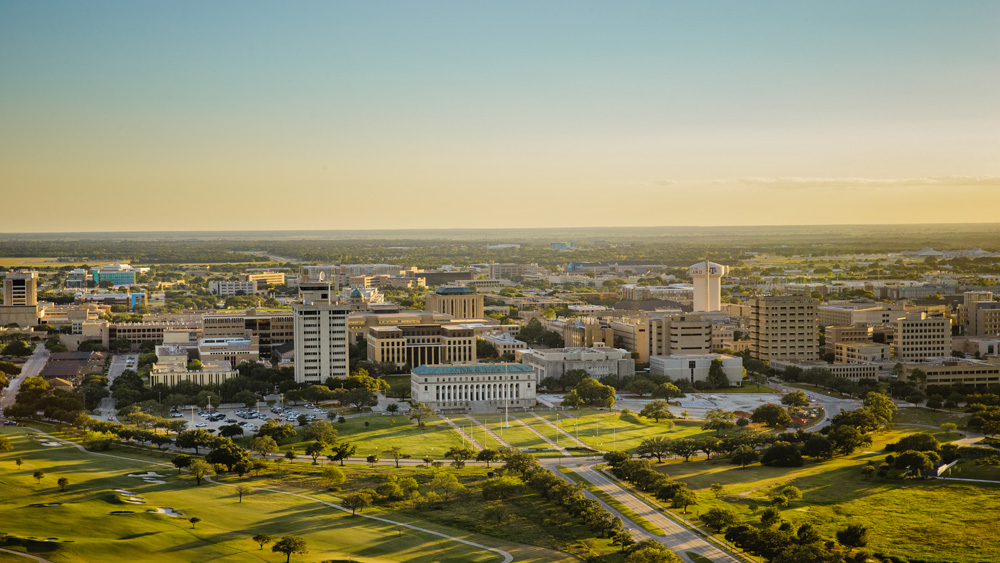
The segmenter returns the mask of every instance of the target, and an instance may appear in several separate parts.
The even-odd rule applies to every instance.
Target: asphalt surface
[[[5,408],[14,404],[19,387],[25,379],[39,375],[48,361],[49,353],[42,343],[37,344],[33,355],[29,357],[23,366],[21,374],[12,380],[0,396],[0,407]]]

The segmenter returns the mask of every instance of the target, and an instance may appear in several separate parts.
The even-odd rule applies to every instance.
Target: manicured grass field
[[[894,423],[899,424],[916,424],[937,427],[944,423],[956,423],[959,429],[963,428],[971,415],[960,411],[937,410],[921,407],[904,407],[899,408],[894,418]]]
[[[462,437],[444,421],[436,417],[425,418],[425,426],[421,428],[403,415],[376,415],[348,418],[343,423],[333,422],[334,428],[338,430],[338,440],[352,443],[357,446],[356,456],[365,456],[378,452],[384,452],[395,446],[400,447],[404,453],[414,458],[432,457],[441,458],[449,448],[462,446]],[[299,455],[303,455],[308,442],[303,442],[300,434],[281,443],[281,451],[292,449]],[[249,444],[249,437],[238,441],[245,446]],[[300,432],[303,428],[296,426],[296,431]]]
[[[549,449],[548,443],[526,428],[518,424],[515,417],[510,417],[509,426],[505,428],[505,419],[503,414],[477,414],[473,417],[514,447],[520,449],[529,449],[538,450]]]
[[[576,418],[563,419],[558,422],[559,426],[591,447],[606,450],[634,451],[644,439],[659,436],[671,438],[694,438],[704,435],[714,434],[714,432],[702,430],[700,421],[678,420],[655,422],[637,417],[621,417],[619,412],[600,411],[589,414],[573,411]]]
[[[795,525],[808,522],[818,527],[824,536],[829,537],[850,523],[863,523],[871,527],[872,535],[869,547],[875,551],[902,557],[969,563],[1000,559],[1000,544],[994,541],[999,530],[995,515],[1000,508],[1000,486],[967,484],[953,481],[864,479],[860,469],[870,460],[880,464],[888,452],[881,451],[885,444],[925,428],[897,426],[894,430],[875,435],[874,445],[863,452],[818,463],[810,460],[801,468],[780,468],[755,465],[742,469],[726,460],[664,463],[657,467],[674,478],[685,482],[698,496],[697,512],[701,513],[713,507],[725,506],[734,509],[747,522],[758,522],[759,513],[753,514],[749,508],[751,500],[762,507],[768,504],[766,492],[791,484],[801,489],[804,498],[792,502],[782,513],[783,518]],[[725,489],[718,500],[708,487],[719,482]],[[940,439],[945,437],[941,431],[930,431]]]
[[[3,430],[14,442],[15,450],[0,455],[0,519],[13,539],[6,547],[28,550],[56,562],[95,561],[283,561],[285,556],[262,550],[249,538],[260,531],[276,537],[293,534],[303,536],[309,544],[309,554],[292,556],[295,562],[355,558],[371,561],[471,561],[492,562],[501,560],[499,554],[416,531],[347,514],[308,500],[258,489],[240,501],[232,487],[206,482],[197,487],[192,477],[144,459],[141,449],[112,449],[109,454],[130,457],[136,461],[91,455],[67,445],[50,448],[21,428]],[[493,538],[450,526],[463,520],[449,510],[463,511],[465,519],[481,520],[481,503],[471,497],[468,502],[444,503],[429,522],[421,518],[425,512],[401,512],[391,507],[372,509],[380,515],[510,551],[518,561],[571,561],[569,555],[548,549]],[[334,501],[339,499],[336,493],[326,493],[313,474],[320,469],[306,465],[282,463],[270,475],[252,478],[223,477],[219,480],[291,490]],[[506,525],[528,529],[523,536],[537,538],[546,530],[534,516],[546,513],[547,503],[531,493],[523,501],[530,514]],[[393,469],[346,468],[350,480],[340,495],[361,487],[374,486],[389,473],[408,476]],[[463,483],[481,482],[485,478],[483,469],[458,472]],[[157,471],[163,483],[149,483],[127,474]],[[145,500],[139,505],[122,501],[130,496],[112,491],[121,488]],[[146,511],[166,507],[182,513],[181,518]],[[71,482],[64,493],[55,485],[60,476]],[[594,553],[614,553],[614,546],[598,545]],[[430,481],[432,470],[409,470],[422,473],[421,482]],[[40,484],[31,475],[37,470],[45,471]],[[186,519],[195,516],[202,519],[194,529]],[[24,463],[19,469],[13,461],[19,457]]]

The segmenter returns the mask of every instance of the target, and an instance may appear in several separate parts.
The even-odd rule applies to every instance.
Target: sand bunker
[[[158,507],[158,508],[147,510],[148,513],[163,514],[170,516],[179,517],[183,515],[169,507]]]
[[[155,472],[151,471],[146,473],[140,474],[129,474],[128,477],[147,478],[161,478],[165,476]]]
[[[144,479],[144,482],[151,484],[165,484],[166,482],[167,481],[152,479]]]
[[[135,493],[132,492],[127,490],[121,489],[114,489],[113,492],[119,493],[123,495],[133,496]]]
[[[143,498],[141,497],[137,497],[133,496],[125,499],[122,499],[123,502],[131,504],[144,504],[145,502]]]
[[[50,442],[42,442],[41,445],[49,447],[52,447],[61,446],[62,444],[58,442],[48,441]]]

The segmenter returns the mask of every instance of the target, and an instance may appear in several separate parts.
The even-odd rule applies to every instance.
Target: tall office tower
[[[37,287],[38,273],[34,271],[28,272],[8,272],[4,279],[4,300],[3,304],[6,306],[33,306],[37,305]]]
[[[349,310],[348,305],[338,305],[332,299],[333,293],[329,283],[309,283],[299,285],[301,302],[293,305],[294,327],[294,336],[295,380],[300,383],[321,384],[331,377],[343,379],[349,375],[349,358],[347,336],[347,317]]]
[[[694,285],[693,312],[709,312],[721,310],[721,278],[729,273],[729,267],[706,260],[690,266],[688,273],[692,276]]]
[[[804,296],[763,296],[750,299],[751,312],[750,317],[751,357],[761,360],[818,360],[818,324],[817,301]]]
[[[937,358],[951,356],[951,320],[947,317],[928,317],[925,312],[903,318],[895,321],[895,337],[892,345],[893,353],[896,359],[902,362],[922,361],[927,358],[932,357]]]
[[[484,317],[484,296],[467,287],[438,287],[434,294],[425,295],[425,310],[448,314],[458,319],[475,319]]]

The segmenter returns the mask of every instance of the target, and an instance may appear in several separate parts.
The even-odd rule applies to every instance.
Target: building
[[[223,296],[253,295],[258,291],[257,281],[240,281],[218,280],[213,280],[208,282],[208,291],[214,295]]]
[[[817,309],[817,302],[805,296],[762,296],[751,298],[750,338],[751,342],[750,352],[753,358],[766,361],[775,360],[818,360]]]
[[[971,303],[968,312],[968,327],[967,334],[974,337],[989,336],[996,336],[1000,335],[1000,302],[990,301],[980,301]]]
[[[77,268],[67,273],[65,284],[66,288],[82,288],[87,287],[87,282],[90,278],[87,271],[81,268]]]
[[[628,351],[604,346],[597,347],[575,347],[544,349],[528,349],[520,352],[520,360],[522,364],[531,368],[536,372],[538,383],[547,377],[560,378],[566,371],[581,369],[596,378],[611,375],[621,378],[633,376],[635,372],[635,362]]]
[[[826,353],[834,353],[837,344],[861,344],[873,342],[874,330],[872,326],[863,325],[843,326],[827,326],[825,330],[825,349]]]
[[[493,346],[499,356],[509,355],[513,358],[517,350],[523,350],[527,348],[526,343],[515,338],[510,334],[506,332],[496,331],[498,332],[490,332],[479,335],[477,337]]]
[[[10,307],[28,307],[37,305],[37,289],[38,273],[34,271],[27,272],[9,272],[5,275],[4,282],[4,305]]]
[[[162,385],[171,387],[186,382],[202,385],[218,385],[229,379],[237,377],[240,373],[231,366],[229,362],[222,360],[216,360],[202,361],[202,369],[194,370],[188,370],[189,357],[187,348],[160,345],[156,347],[157,360],[152,366],[149,377],[149,386]]]
[[[884,344],[871,343],[839,342],[834,346],[835,363],[840,364],[867,363],[879,363],[891,361],[892,357],[891,346]]]
[[[859,381],[863,379],[878,379],[879,366],[873,363],[858,363],[830,364],[820,361],[786,360],[776,360],[769,361],[770,367],[776,370],[781,371],[793,366],[806,371],[813,369],[818,369],[830,372],[834,376],[855,381]]]
[[[495,263],[488,265],[488,277],[495,279],[512,279],[516,277],[524,277],[530,271],[537,269],[537,265],[532,265],[516,263]]]
[[[281,272],[258,272],[256,273],[250,273],[239,275],[240,281],[251,282],[255,282],[258,289],[263,286],[276,286],[285,284],[285,273]]]
[[[627,301],[638,300],[670,300],[682,303],[691,303],[694,298],[694,286],[687,284],[674,284],[667,286],[642,286],[635,284],[623,284],[618,287],[618,291],[622,299]]]
[[[112,264],[96,267],[91,268],[91,277],[92,281],[99,285],[102,282],[108,282],[113,286],[128,286],[136,284],[136,277],[139,271],[128,264]]]
[[[484,317],[484,296],[467,287],[438,287],[434,293],[425,296],[425,310],[450,315],[458,319],[475,319]]]
[[[918,312],[926,308],[908,306],[901,304],[886,304],[869,301],[861,301],[859,302],[830,302],[818,305],[817,312],[820,326],[844,326],[864,324],[873,325],[891,323],[909,313]]]
[[[243,313],[228,315],[203,315],[201,319],[202,334],[203,338],[255,338],[257,342],[257,347],[260,352],[260,360],[269,361],[274,347],[284,344],[292,344],[295,340],[295,316],[291,313],[261,313],[254,309],[248,309]]]
[[[592,317],[575,317],[571,318],[560,318],[543,323],[547,329],[562,335],[565,347],[570,348],[576,347],[609,346],[613,344],[614,338],[613,330],[602,324],[599,319]]]
[[[164,344],[164,333],[172,330],[189,331],[198,331],[201,327],[200,322],[162,321],[146,321],[135,323],[113,323],[103,320],[83,321],[80,325],[80,334],[83,340],[98,340],[107,348],[111,341],[120,339],[127,340],[131,345],[133,349],[137,349],[144,342],[151,342],[157,345]]]
[[[428,364],[467,363],[476,361],[476,334],[472,327],[459,324],[418,324],[414,325],[384,326],[369,326],[367,336],[368,360],[374,362],[392,362],[398,367],[408,366],[413,367]]]
[[[411,370],[411,396],[414,403],[423,403],[438,412],[465,413],[497,413],[507,410],[524,411],[536,405],[536,383],[534,370],[519,364],[496,363],[491,364],[423,365]]]
[[[254,363],[260,359],[259,347],[256,336],[249,338],[203,338],[198,341],[199,358],[203,361],[226,361],[234,368],[244,361]]]
[[[711,354],[713,350],[713,323],[709,320],[700,315],[690,314],[668,314],[653,314],[649,316],[647,333],[649,338],[648,353],[650,357],[655,356]]]
[[[894,324],[895,328],[895,337],[893,343],[893,355],[899,362],[908,362],[921,361],[929,357],[936,357],[949,356],[952,350],[951,341],[951,319],[944,317],[930,317],[922,313],[897,320]]]
[[[706,312],[719,311],[721,307],[721,278],[729,273],[729,267],[705,260],[689,267],[688,273],[692,276],[694,285],[693,308],[694,312]]]
[[[613,331],[613,345],[618,348],[622,348],[636,353],[638,362],[643,363],[649,362],[650,352],[649,324],[646,318],[637,317],[633,318],[610,319],[607,326]]]
[[[293,305],[294,329],[294,347],[295,381],[299,383],[322,384],[329,378],[344,379],[349,375],[349,359],[347,329],[347,317],[350,311],[346,305],[335,304],[332,300],[332,291],[329,283],[307,283],[299,286],[301,302]]]
[[[926,385],[949,385],[960,384],[982,389],[990,385],[1000,384],[1000,364],[988,361],[947,357],[940,358],[926,358],[925,362],[903,364],[904,372],[899,379],[908,379],[917,368],[926,375]]]
[[[970,311],[974,309],[975,304],[981,302],[993,302],[993,293],[990,291],[968,291],[963,294],[963,302],[958,308],[958,326],[961,328],[962,334],[971,335],[970,328]]]
[[[693,383],[697,381],[707,381],[712,362],[718,360],[722,362],[722,368],[731,386],[741,386],[743,379],[743,366],[741,357],[721,354],[700,354],[696,355],[654,356],[650,357],[650,373],[656,375],[662,375],[670,377],[674,381],[684,380]]]

